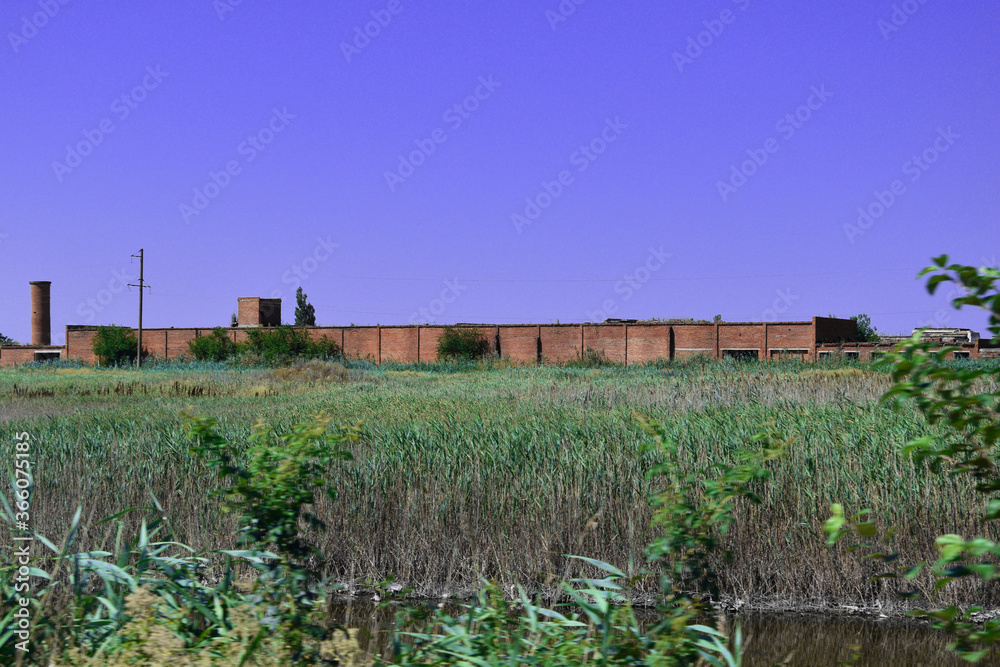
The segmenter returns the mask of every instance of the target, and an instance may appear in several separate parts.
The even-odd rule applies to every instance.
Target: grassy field
[[[680,445],[688,463],[729,462],[759,432],[768,428],[794,440],[785,457],[773,465],[774,480],[761,488],[762,505],[739,507],[736,525],[724,539],[734,558],[718,564],[724,590],[737,605],[798,607],[894,600],[889,583],[869,581],[876,570],[842,547],[826,549],[819,528],[835,500],[853,510],[870,507],[878,521],[898,527],[893,547],[917,560],[934,559],[933,538],[940,533],[982,534],[985,529],[974,519],[982,505],[966,481],[929,475],[898,455],[899,446],[928,430],[914,412],[890,410],[876,401],[890,386],[889,376],[869,368],[787,364],[690,363],[662,367],[626,368],[355,366],[350,372],[319,377],[195,364],[133,371],[78,369],[0,370],[0,442],[11,443],[22,430],[32,435],[36,485],[31,517],[36,531],[60,539],[78,504],[87,528],[78,549],[96,549],[114,542],[113,525],[96,522],[130,507],[150,505],[155,495],[179,540],[199,550],[232,548],[233,518],[220,512],[210,473],[189,454],[180,416],[186,410],[218,418],[227,437],[243,444],[259,419],[280,430],[320,411],[342,424],[362,423],[363,438],[353,446],[354,460],[330,468],[339,497],[316,508],[329,529],[319,537],[333,574],[350,585],[393,577],[426,595],[462,595],[477,587],[480,577],[533,588],[572,572],[566,553],[594,557],[632,572],[644,565],[643,548],[650,540],[647,472],[656,463],[634,414],[661,420]],[[946,598],[1000,605],[998,591],[953,587]],[[137,526],[141,512],[127,516]]]

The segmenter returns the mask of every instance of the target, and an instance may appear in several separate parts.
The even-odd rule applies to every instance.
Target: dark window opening
[[[34,352],[34,360],[43,362],[59,360],[61,357],[61,352]]]
[[[954,355],[954,359],[970,359],[970,353],[968,352],[955,352]]]
[[[804,359],[808,352],[808,350],[802,349],[783,349],[779,350],[771,350],[770,355],[772,359]]]
[[[734,359],[738,361],[752,361],[759,360],[759,350],[722,350],[723,356]]]

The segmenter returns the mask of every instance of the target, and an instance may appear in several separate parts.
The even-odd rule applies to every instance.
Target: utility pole
[[[140,274],[138,284],[128,284],[129,287],[139,287],[139,304],[138,329],[137,368],[141,368],[142,362],[142,334],[143,330],[142,326],[143,304],[143,289],[152,289],[144,283],[144,250],[140,249],[139,253],[131,255],[132,259],[138,257],[140,262]]]

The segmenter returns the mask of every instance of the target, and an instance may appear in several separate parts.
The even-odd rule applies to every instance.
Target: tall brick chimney
[[[31,287],[31,344],[39,346],[51,345],[50,293],[51,281],[34,281],[29,283]]]

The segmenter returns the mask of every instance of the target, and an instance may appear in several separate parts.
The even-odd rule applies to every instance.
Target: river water
[[[747,614],[731,619],[729,623],[739,623],[744,637],[745,652],[744,667],[772,667],[776,665],[787,665],[795,667],[835,667],[857,655],[852,664],[861,667],[956,667],[969,665],[946,650],[948,637],[911,621],[804,614]],[[390,652],[389,633],[394,621],[394,611],[367,601],[350,601],[334,606],[332,621],[345,627],[362,629],[361,646],[372,654]],[[979,665],[1000,666],[1000,658],[982,660]]]

